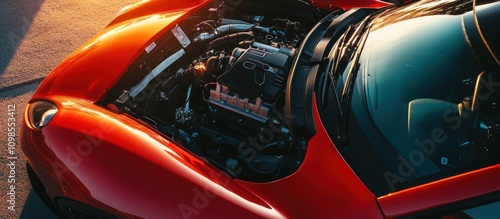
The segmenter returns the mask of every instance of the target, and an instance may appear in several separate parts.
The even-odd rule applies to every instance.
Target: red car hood
[[[70,55],[57,67],[43,81],[33,98],[39,98],[43,95],[64,95],[88,100],[94,102],[98,101],[122,75],[133,61],[143,52],[145,48],[175,25],[179,20],[208,3],[208,0],[194,0],[180,4],[173,4],[165,6],[165,1],[143,1],[131,6],[122,11],[109,26]],[[161,8],[159,3],[164,4]]]
[[[40,98],[44,95],[64,95],[88,100],[94,102],[98,101],[117,81],[133,61],[142,53],[144,49],[176,24],[178,20],[197,10],[203,6],[211,2],[210,0],[173,1],[169,0],[144,0],[123,9],[108,26],[108,27],[71,54],[57,67],[49,74],[33,97]],[[345,9],[353,7],[381,7],[387,5],[375,0],[362,0],[354,1],[356,5],[349,1],[332,2],[323,0],[312,1],[315,6],[330,9],[330,7],[341,7]],[[326,1],[330,4],[325,5]]]
[[[381,8],[392,5],[392,4],[384,1],[378,0],[311,0],[312,4],[316,6],[317,7],[327,10],[334,10],[340,8],[344,10],[346,10],[354,8]]]

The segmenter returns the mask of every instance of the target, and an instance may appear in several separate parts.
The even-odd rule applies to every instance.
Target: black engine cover
[[[277,99],[279,95],[283,92],[288,74],[290,64],[292,57],[289,55],[279,52],[270,52],[263,50],[253,48],[249,48],[241,53],[234,64],[224,73],[218,77],[218,83],[227,86],[231,91],[243,96],[253,99],[260,97],[261,98],[268,101],[273,101]]]

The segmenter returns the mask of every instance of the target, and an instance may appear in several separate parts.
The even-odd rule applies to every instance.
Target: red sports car
[[[28,160],[28,172],[33,186],[41,198],[63,218],[410,218],[498,218],[500,206],[500,105],[500,2],[459,0],[419,1],[399,7],[389,6],[377,1],[364,1],[366,8],[353,8],[352,1],[332,1],[335,7],[314,4],[322,1],[276,0],[225,1],[193,0],[186,1],[146,0],[123,9],[106,28],[63,61],[42,83],[26,107],[22,132],[22,148]]]

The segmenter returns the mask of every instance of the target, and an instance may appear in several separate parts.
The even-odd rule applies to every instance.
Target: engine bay
[[[296,91],[305,89],[308,72],[305,67],[295,71],[291,66],[306,65],[311,55],[306,59],[298,58],[306,51],[312,52],[323,35],[310,34],[332,22],[339,14],[322,12],[304,2],[296,1],[287,11],[250,4],[227,10],[227,5],[212,4],[185,18],[160,38],[145,48],[143,53],[129,68],[101,103],[110,109],[131,115],[203,159],[235,178],[255,182],[267,182],[285,177],[295,172],[303,162],[308,142],[313,133],[304,115],[294,113],[307,110],[290,103],[290,98],[305,103],[305,96]],[[417,100],[412,103],[414,110],[419,106],[423,111],[418,111],[407,120],[419,128],[412,128],[408,134],[414,139],[419,139],[443,120],[441,111],[437,112],[436,120],[424,113],[426,109],[455,109],[462,114],[454,116],[476,127],[471,131],[443,128],[458,141],[449,143],[444,154],[456,154],[457,144],[461,157],[454,157],[466,163],[489,160],[492,153],[497,153],[499,123],[497,106],[498,90],[484,101],[477,102],[476,110],[471,110],[472,100],[477,99],[475,94],[467,93],[468,99],[458,105],[439,101]],[[463,112],[474,111],[474,119],[463,118]],[[330,118],[331,110],[324,112],[320,111],[320,117]],[[471,83],[467,82],[467,88],[459,87],[461,91],[471,90]],[[346,158],[351,154],[340,148]],[[442,157],[452,156],[437,156],[437,163],[441,163]],[[374,146],[381,149],[384,144]],[[450,126],[445,120],[443,126]]]
[[[295,7],[295,14],[281,14],[274,11],[252,10],[256,5],[246,7],[245,12],[259,11],[259,14],[247,14],[236,11],[224,10],[224,4],[207,7],[188,17],[174,28],[169,34],[149,46],[142,57],[131,67],[118,84],[114,98],[109,100],[122,110],[153,127],[190,151],[236,178],[259,182],[275,180],[286,176],[296,171],[302,162],[310,133],[293,133],[293,117],[285,113],[285,90],[290,70],[296,51],[312,27],[317,21],[311,13],[320,13],[306,3],[298,3]]]

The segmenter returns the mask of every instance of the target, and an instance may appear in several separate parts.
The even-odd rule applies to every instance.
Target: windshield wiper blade
[[[345,69],[350,61],[352,60],[354,52],[358,49],[361,38],[367,27],[368,22],[371,15],[366,16],[361,22],[356,25],[350,25],[342,37],[342,42],[340,40],[337,48],[334,53],[329,57],[334,57],[334,64],[331,71],[334,73],[337,78]]]
[[[335,79],[334,75],[330,73],[330,71],[325,70],[323,76],[324,77],[322,81],[323,82],[321,92],[321,107],[325,108],[327,105],[328,101],[327,101],[329,89],[333,89],[334,99],[334,104],[337,111],[337,117],[339,118],[343,117],[342,116],[340,101],[340,97],[338,94],[335,84]],[[325,69],[329,69],[333,62],[327,57],[322,60],[322,64]]]
[[[368,25],[368,21],[370,17],[369,15],[367,18],[360,23],[355,32],[348,43],[348,47],[351,46],[354,48],[354,52],[350,58],[352,65],[351,63],[349,70],[345,73],[347,74],[346,79],[341,96],[340,101],[341,111],[343,112],[342,117],[339,121],[344,124],[339,124],[337,140],[342,143],[347,145],[349,140],[349,121],[348,121],[351,104],[351,99],[355,82],[360,66],[360,58],[363,48],[368,36],[371,26]]]
[[[357,62],[359,61],[359,57],[355,60],[353,60],[361,50],[360,45],[366,40],[363,33],[367,33],[367,26],[370,15],[369,15],[356,25],[350,25],[344,33],[337,41],[338,41],[327,56],[321,62],[321,71],[324,72],[321,93],[322,98],[320,103],[323,108],[327,106],[328,93],[331,88],[333,95],[333,100],[336,113],[336,118],[337,142],[341,142],[343,144],[347,143],[346,136],[348,136],[348,120],[347,122],[349,108],[346,104],[346,86],[352,86],[347,83],[345,83],[341,97],[339,94],[336,85],[338,78],[343,73],[345,69],[352,60]],[[352,75],[353,69],[349,69],[348,75]]]
[[[332,64],[328,72],[332,76],[334,80],[332,81],[337,81],[338,77],[343,70],[347,64],[349,60],[347,59],[346,58],[346,48],[345,48],[348,42],[348,38],[346,36],[350,35],[353,30],[353,25],[350,25],[345,32],[339,39],[339,41],[328,56],[331,60]]]
[[[361,38],[360,36],[362,32],[363,34],[367,23],[370,16],[369,14],[364,20],[359,23],[354,30],[354,25],[350,25],[344,33],[338,40],[338,43],[332,49],[327,58],[329,62],[326,68],[327,69],[326,73],[330,76],[331,85],[334,86],[338,78],[342,73],[348,65],[352,58],[353,51],[355,51],[358,47],[359,42]],[[322,61],[325,62],[325,60]]]
[[[325,107],[327,105],[328,89],[334,88],[336,102],[338,102],[338,108],[340,111],[340,99],[335,88],[335,83],[338,77],[335,70],[339,62],[340,58],[339,58],[341,47],[346,41],[346,33],[350,32],[351,27],[350,25],[345,33],[341,35],[338,40],[340,42],[334,46],[330,52],[327,57],[323,58],[321,67],[322,66],[324,70],[321,71],[324,72],[323,78],[322,93],[321,107]],[[329,82],[333,87],[328,86]]]

